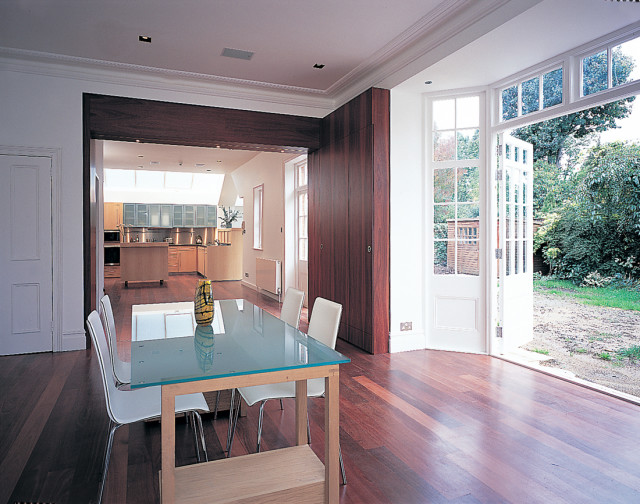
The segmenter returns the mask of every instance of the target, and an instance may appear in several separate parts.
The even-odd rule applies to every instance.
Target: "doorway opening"
[[[640,231],[640,219],[640,114],[634,96],[514,130],[510,134],[531,143],[533,151],[532,181],[529,192],[524,193],[516,181],[495,181],[498,198],[498,248],[510,241],[525,240],[530,251],[519,261],[513,262],[513,254],[519,255],[515,246],[496,260],[499,273],[495,281],[497,286],[496,336],[493,353],[634,401],[640,401]],[[517,266],[529,268],[530,280],[513,291],[508,284]],[[514,297],[530,299],[518,309],[513,308]],[[505,168],[503,157],[498,160],[498,171]],[[517,227],[503,226],[504,219]],[[530,207],[529,222],[524,212]],[[553,137],[555,144],[544,141]],[[499,191],[502,183],[509,188]]]

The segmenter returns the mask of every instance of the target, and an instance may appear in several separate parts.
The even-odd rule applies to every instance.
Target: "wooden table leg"
[[[296,381],[296,404],[295,408],[296,422],[296,444],[301,445],[308,444],[307,431],[307,380]]]
[[[339,501],[339,394],[339,373],[337,365],[334,370],[325,378],[325,502],[331,504],[337,504]]]
[[[161,486],[161,500],[162,504],[173,504],[175,501],[175,395],[165,386],[161,386],[161,467],[162,471]]]

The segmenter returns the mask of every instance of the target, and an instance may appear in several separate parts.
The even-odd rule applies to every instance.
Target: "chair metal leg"
[[[194,412],[190,411],[185,413],[186,418],[194,433],[194,438],[196,451],[197,463],[201,462],[200,449],[199,447],[198,436]]]
[[[204,432],[201,416],[197,411],[193,411],[193,415],[197,421],[199,427],[200,433],[200,440],[202,448],[204,453],[205,461],[209,462],[208,461],[208,457]]]
[[[343,460],[340,443],[339,444],[339,461],[341,470],[343,485],[346,485],[347,483],[346,475]]]
[[[311,444],[311,437],[310,426],[308,412],[307,414],[307,428],[308,440],[308,444]]]
[[[240,404],[241,398],[238,399],[238,404],[236,408],[234,404],[235,402],[235,389],[233,389],[231,394],[231,398],[229,418],[229,422],[227,436],[227,457],[229,457],[233,442],[235,434],[235,430],[237,425],[238,416],[240,409]]]
[[[280,399],[280,409],[283,410],[283,401],[284,400]]]
[[[262,401],[260,406],[259,417],[258,429],[257,444],[257,453],[261,452],[260,451],[261,445],[261,437],[263,422],[263,415],[264,407],[266,403],[266,401]]]
[[[220,399],[221,391],[217,391],[213,418],[214,418],[215,421],[217,418],[218,411],[219,407],[219,403]]]
[[[106,447],[105,452],[104,464],[103,472],[97,499],[98,504],[101,504],[103,496],[109,464],[113,441],[115,432],[122,424],[113,423],[110,419],[109,424],[110,430]]]

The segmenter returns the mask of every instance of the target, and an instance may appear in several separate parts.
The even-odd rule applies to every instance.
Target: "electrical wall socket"
[[[400,325],[400,331],[408,331],[412,330],[412,322],[401,322]]]
[[[249,277],[249,273],[247,272],[245,272],[245,277],[249,278],[247,277]]]

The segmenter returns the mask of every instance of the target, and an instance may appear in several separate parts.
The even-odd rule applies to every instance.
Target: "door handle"
[[[367,248],[367,252],[370,253],[372,252],[372,247],[370,244]]]

